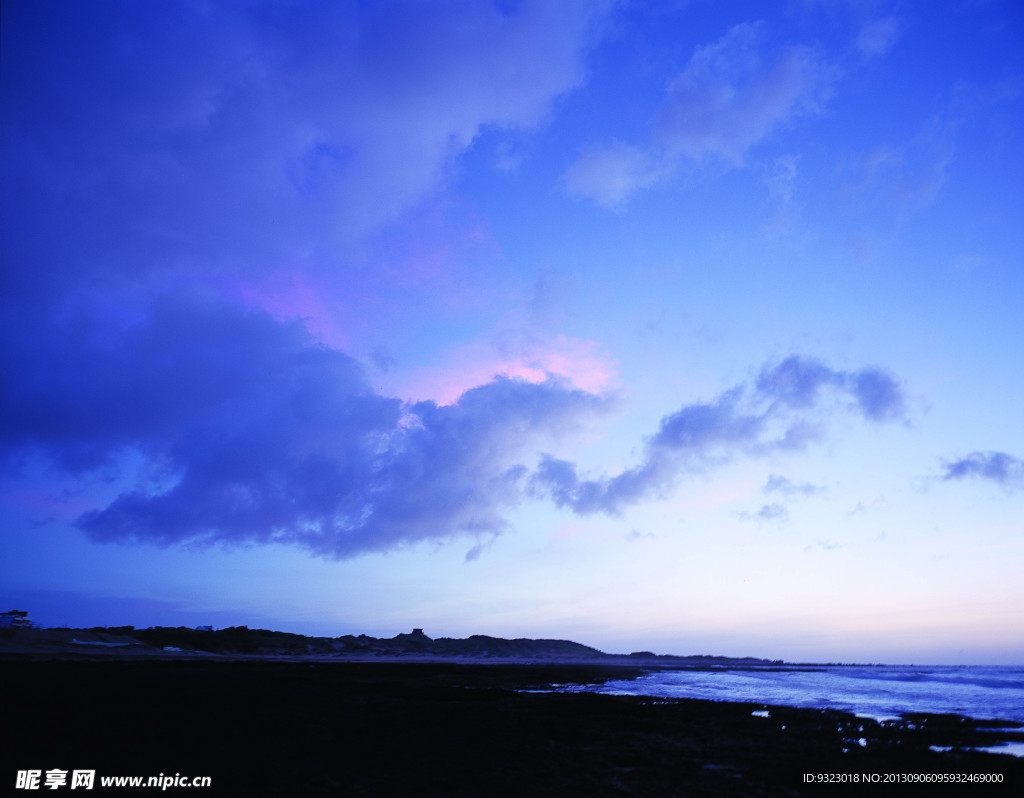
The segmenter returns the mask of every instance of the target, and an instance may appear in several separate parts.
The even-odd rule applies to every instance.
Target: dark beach
[[[759,705],[538,691],[552,684],[590,683],[632,672],[627,667],[589,664],[468,664],[445,662],[377,662],[114,658],[48,659],[8,655],[0,664],[6,685],[3,715],[6,737],[3,778],[13,787],[17,770],[90,769],[101,775],[164,775],[211,776],[211,789],[169,788],[170,793],[271,796],[657,796],[860,795],[888,787],[893,794],[1017,794],[1024,782],[1024,759],[960,749],[993,742],[984,725],[952,716],[919,717],[907,722],[880,724],[837,712],[773,707],[768,718],[752,715]],[[906,783],[904,774],[987,774],[1002,773],[1002,783]],[[807,783],[805,774],[814,774],[861,779],[856,783]],[[896,783],[863,783],[867,773]],[[98,792],[132,794],[132,788],[102,790]],[[951,752],[933,752],[928,746],[954,747]]]

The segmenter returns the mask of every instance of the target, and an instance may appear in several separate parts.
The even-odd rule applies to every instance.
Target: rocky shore
[[[1018,794],[1024,783],[1024,760],[968,750],[991,740],[984,724],[952,716],[925,716],[881,724],[838,712],[718,702],[547,692],[552,684],[589,683],[639,672],[624,665],[302,661],[117,658],[77,660],[6,657],[0,664],[6,690],[2,723],[9,732],[1,777],[13,784],[17,769],[92,769],[99,775],[210,775],[213,787],[197,791],[203,795],[316,796],[685,796],[864,795],[865,783],[808,783],[806,774],[871,774],[897,779],[890,792],[901,795]],[[906,783],[913,774],[972,774],[1001,774],[1001,784]]]

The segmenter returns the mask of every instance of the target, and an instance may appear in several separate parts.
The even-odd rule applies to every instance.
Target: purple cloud
[[[802,413],[816,408],[828,392],[850,400],[853,410],[868,420],[876,422],[901,417],[904,406],[902,392],[894,378],[876,368],[852,372],[831,369],[815,359],[792,356],[778,365],[763,368],[751,387],[741,385],[723,393],[713,402],[688,405],[662,419],[657,432],[646,442],[644,462],[613,477],[582,479],[573,463],[546,456],[530,478],[530,486],[536,495],[547,495],[558,505],[583,515],[599,512],[615,514],[645,498],[666,491],[681,475],[700,470],[739,454],[755,456],[783,450],[803,450],[814,439],[813,429]]]
[[[267,269],[312,266],[331,273],[355,258],[353,247],[443,190],[449,167],[483,130],[512,130],[539,125],[554,100],[582,83],[584,58],[608,9],[604,2],[424,4],[307,0],[297,2],[114,4],[92,5],[56,0],[45,5],[21,1],[4,8],[3,176],[8,260],[19,264],[21,278],[35,282],[42,273],[65,280],[75,274],[181,273],[263,275]]]
[[[114,501],[81,515],[77,524],[95,539],[149,541],[167,545],[194,541],[236,543],[279,541],[298,544],[326,557],[345,557],[422,540],[467,535],[486,539],[505,528],[500,511],[520,501],[525,470],[518,456],[605,405],[601,398],[554,381],[536,383],[500,378],[469,391],[450,407],[428,402],[407,405],[373,391],[356,360],[313,339],[300,323],[278,323],[264,313],[242,309],[201,293],[186,292],[160,296],[126,319],[80,310],[51,327],[46,337],[24,334],[5,343],[19,365],[20,380],[2,396],[0,439],[9,471],[28,455],[42,456],[69,474],[83,476],[103,468],[128,485]]]
[[[1024,484],[1024,461],[1005,453],[992,451],[988,452],[974,452],[958,460],[945,463],[946,469],[943,480],[957,480],[970,477],[986,479],[1008,487],[1018,487]]]
[[[795,409],[806,409],[816,404],[823,390],[832,388],[852,399],[865,419],[877,422],[899,418],[905,414],[905,405],[901,388],[892,376],[878,369],[868,368],[853,372],[830,369],[818,360],[793,356],[773,367],[763,369],[757,379],[757,390],[764,396]]]
[[[408,240],[423,241],[418,210],[444,190],[451,164],[484,129],[494,132],[538,125],[559,96],[581,84],[586,54],[610,5],[602,2],[425,4],[340,2],[85,5],[57,0],[45,7],[25,1],[4,6],[1,178],[5,265],[0,274],[0,462],[9,473],[41,459],[74,478],[104,473],[123,487],[119,497],[82,515],[78,524],[95,538],[156,541],[295,542],[330,557],[464,534],[484,538],[504,528],[499,510],[518,501],[523,468],[517,461],[536,435],[550,436],[603,401],[551,379],[540,384],[498,378],[465,393],[453,405],[407,404],[374,391],[357,361],[337,347],[346,316],[371,316],[397,286],[424,279],[418,259],[375,235],[401,221]],[[330,308],[332,319],[302,320],[322,305]],[[378,348],[374,358],[383,368],[390,355]]]
[[[70,475],[84,476],[103,468],[124,486],[115,500],[82,514],[77,524],[95,539],[149,541],[164,545],[193,542],[297,544],[325,557],[347,557],[421,541],[466,536],[485,541],[505,529],[504,511],[530,496],[544,495],[578,513],[615,512],[671,487],[680,476],[741,454],[754,456],[808,445],[803,415],[829,391],[853,398],[852,407],[870,420],[891,416],[858,401],[858,372],[838,372],[809,359],[793,358],[761,372],[753,387],[739,386],[709,402],[687,405],[665,417],[647,442],[644,462],[612,478],[583,479],[573,463],[545,455],[531,475],[525,462],[539,447],[607,407],[607,400],[553,379],[538,383],[500,377],[467,391],[451,406],[429,401],[407,404],[374,391],[356,360],[315,340],[300,322],[283,323],[200,290],[184,290],[112,303],[131,310],[114,313],[104,301],[84,302],[51,317],[45,327],[8,325],[4,359],[17,364],[20,379],[2,398],[0,440],[8,470],[16,470],[24,456],[39,455]],[[898,389],[883,394],[894,407],[901,406]]]

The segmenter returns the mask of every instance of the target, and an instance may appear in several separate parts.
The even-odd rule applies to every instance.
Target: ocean
[[[566,686],[565,690],[672,698],[693,698],[812,708],[836,709],[879,720],[896,719],[907,713],[955,714],[977,719],[995,719],[1024,723],[1024,668],[997,666],[922,667],[914,666],[791,666],[775,666],[694,670],[668,670],[651,673],[632,680],[615,680],[596,685]]]

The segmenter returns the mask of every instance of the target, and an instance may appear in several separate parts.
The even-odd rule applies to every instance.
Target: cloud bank
[[[294,544],[327,558],[345,558],[419,542],[471,537],[484,543],[506,529],[505,511],[528,498],[544,497],[579,514],[614,513],[669,489],[681,476],[736,457],[802,449],[817,437],[811,412],[846,408],[872,422],[899,418],[904,404],[897,381],[878,369],[839,372],[811,358],[793,357],[761,370],[751,384],[734,387],[711,402],[690,404],[663,418],[641,464],[614,477],[581,479],[574,464],[545,454],[531,472],[538,452],[609,409],[609,399],[552,378],[532,382],[499,375],[443,406],[431,401],[405,403],[374,391],[356,360],[315,340],[299,322],[281,323],[264,312],[233,305],[203,291],[181,291],[152,298],[126,319],[84,306],[66,317],[48,340],[20,338],[23,379],[2,395],[0,443],[9,473],[34,456],[77,478],[105,472],[118,485],[118,496],[80,516],[76,524],[95,540],[157,543]],[[776,480],[778,490],[804,490]]]
[[[429,401],[407,404],[374,392],[354,358],[316,342],[299,323],[280,324],[264,313],[231,306],[201,293],[162,296],[127,326],[81,313],[65,322],[47,349],[37,346],[33,368],[3,399],[0,439],[9,470],[31,455],[42,456],[68,473],[82,476],[102,470],[115,474],[125,489],[109,504],[81,515],[77,524],[95,539],[148,541],[166,545],[190,542],[295,543],[327,557],[345,557],[414,542],[468,535],[485,539],[505,529],[500,511],[520,501],[526,469],[516,458],[605,408],[605,400],[557,381],[530,382],[501,377],[467,391],[448,407]],[[58,339],[80,342],[62,349]]]

